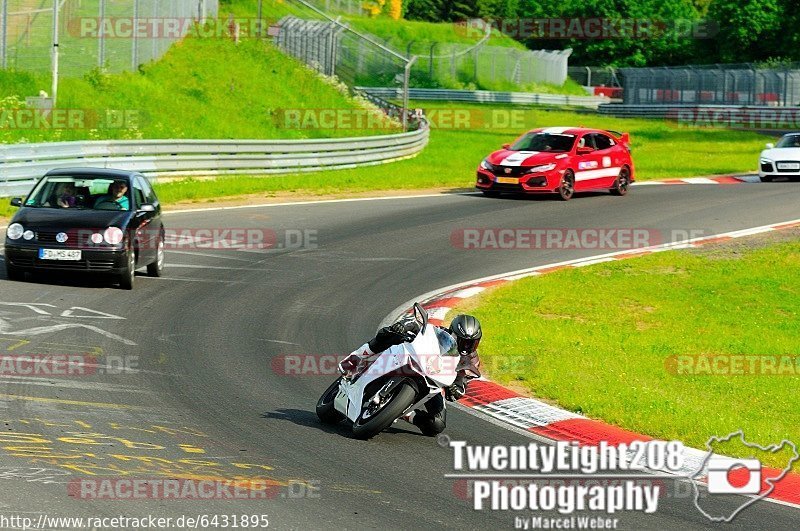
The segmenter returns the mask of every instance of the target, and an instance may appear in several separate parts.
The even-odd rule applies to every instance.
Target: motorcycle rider
[[[446,426],[446,413],[444,398],[450,401],[456,401],[465,395],[469,380],[480,377],[479,366],[480,362],[477,350],[482,334],[480,322],[474,316],[461,314],[452,319],[449,327],[436,327],[436,334],[449,334],[448,340],[455,339],[459,361],[456,367],[457,376],[453,384],[445,390],[445,396],[438,395],[424,404],[425,411],[419,410],[413,411],[402,417],[415,425],[426,435],[435,435],[442,432]],[[411,316],[406,316],[391,325],[380,329],[374,338],[353,352],[339,364],[343,372],[354,372],[362,362],[372,362],[383,351],[395,345],[413,341],[420,331],[420,323]]]

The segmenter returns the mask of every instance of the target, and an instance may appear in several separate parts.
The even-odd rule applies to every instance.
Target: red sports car
[[[634,181],[634,167],[630,153],[629,134],[586,128],[552,127],[535,129],[523,134],[511,145],[505,144],[502,150],[494,152],[481,162],[478,168],[476,187],[488,196],[496,196],[504,192],[529,193],[558,193],[563,200],[568,200],[577,192],[604,189],[621,196],[627,193],[629,185]]]

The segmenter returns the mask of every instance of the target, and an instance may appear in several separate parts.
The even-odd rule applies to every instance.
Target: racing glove
[[[389,326],[380,329],[374,338],[368,344],[369,348],[372,352],[379,353],[395,345],[401,344],[405,342],[412,342],[420,331],[420,325],[413,317],[409,316],[401,319]]]
[[[463,397],[466,393],[466,384],[462,378],[458,378],[452,385],[445,390],[445,398],[449,401],[454,402],[458,400]]]

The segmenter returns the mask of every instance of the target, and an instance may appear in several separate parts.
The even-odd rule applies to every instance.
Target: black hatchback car
[[[140,173],[109,169],[75,168],[49,171],[36,185],[24,201],[20,198],[11,199],[12,205],[22,207],[13,217],[7,229],[5,243],[5,259],[8,279],[23,280],[25,272],[46,271],[64,271],[89,272],[112,276],[123,289],[133,289],[135,269],[146,266],[149,276],[161,276],[164,268],[164,232],[159,201],[149,181]]]

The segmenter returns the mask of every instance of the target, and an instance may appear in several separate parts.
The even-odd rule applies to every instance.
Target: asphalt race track
[[[279,355],[343,355],[367,340],[387,313],[415,296],[446,285],[512,270],[607,252],[603,250],[462,250],[450,243],[453,231],[469,227],[544,228],[647,228],[661,231],[702,230],[706,235],[800,218],[800,184],[777,183],[733,186],[659,186],[634,188],[627,198],[579,195],[567,204],[550,198],[488,198],[472,195],[354,201],[167,214],[164,221],[169,228],[259,228],[315,231],[316,248],[248,252],[218,249],[169,251],[165,278],[152,280],[140,272],[132,293],[80,278],[36,278],[25,283],[0,281],[0,349],[6,354],[97,354],[97,374],[48,378],[0,376],[3,432],[0,436],[0,486],[5,514],[65,516],[268,514],[271,528],[448,528],[461,529],[513,528],[514,511],[475,511],[452,479],[452,452],[403,422],[367,443],[348,438],[346,427],[331,429],[318,424],[313,406],[333,375],[281,375]],[[269,477],[277,483],[273,500],[93,500],[69,495],[76,479],[180,477]],[[713,527],[684,495],[662,499],[656,514],[618,513],[619,529],[684,529]],[[526,444],[531,438],[456,408],[449,408],[447,436],[474,444]],[[798,509],[760,501],[739,515],[729,528],[793,529],[797,527]],[[103,366],[136,365],[137,371],[110,371]],[[721,499],[719,507],[739,502]]]

